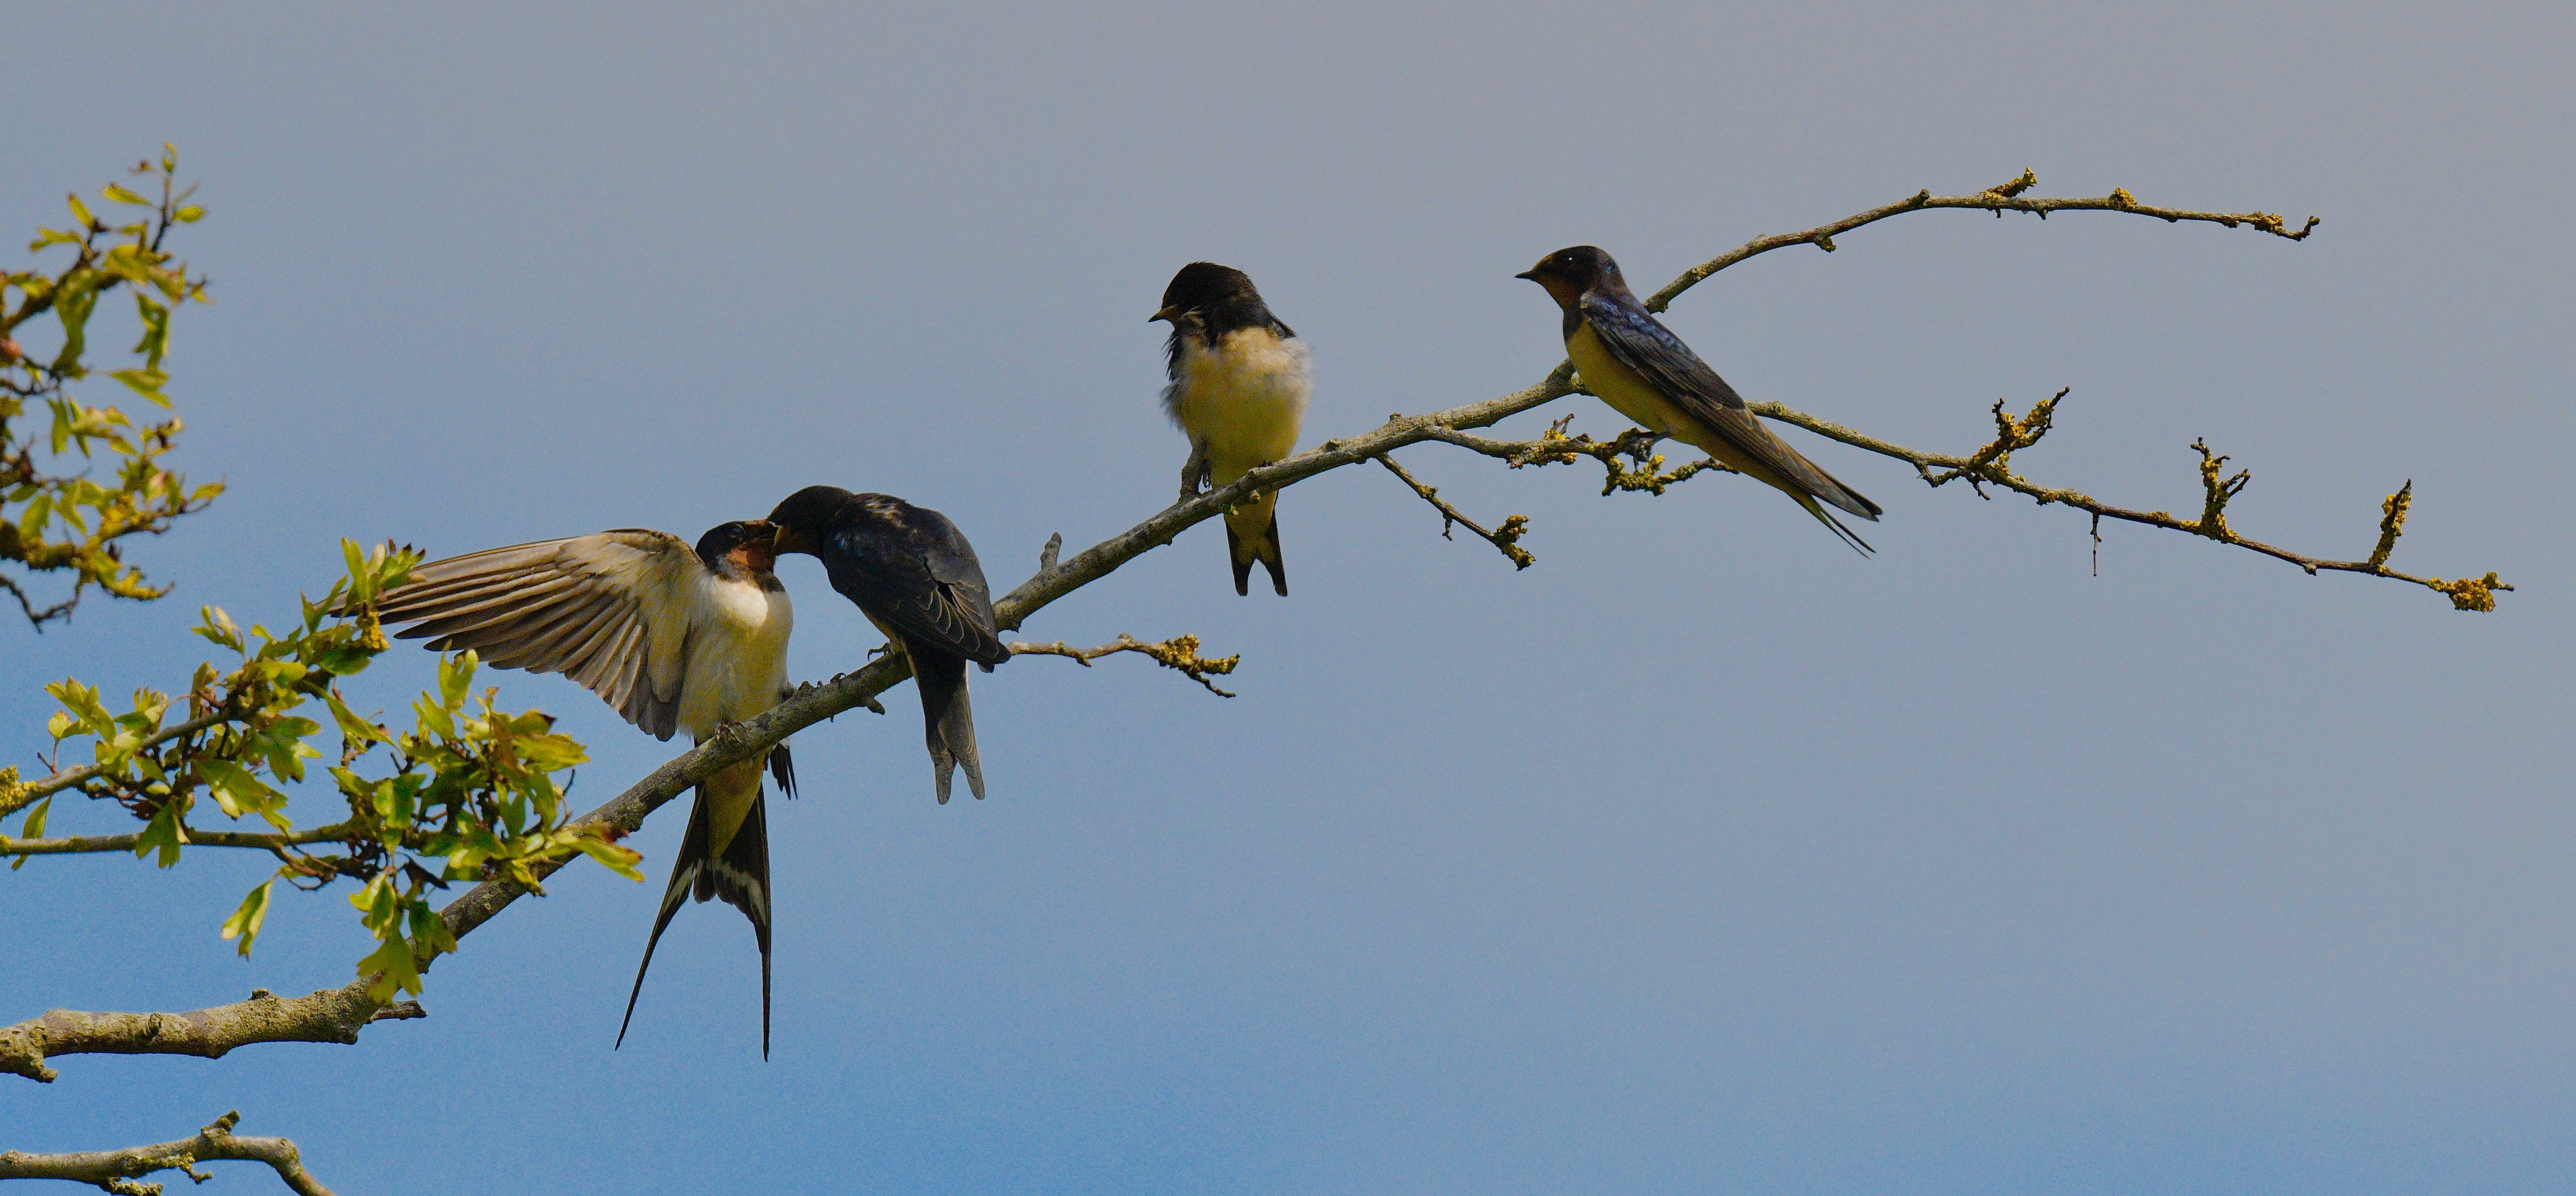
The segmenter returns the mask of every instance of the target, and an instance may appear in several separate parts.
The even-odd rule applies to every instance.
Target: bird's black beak
[[[1173,304],[1162,308],[1149,316],[1148,322],[1164,322],[1175,321],[1185,310],[1181,305]]]
[[[1534,268],[1533,270],[1521,272],[1513,276],[1517,279],[1529,280],[1534,282],[1541,281],[1540,276]]]

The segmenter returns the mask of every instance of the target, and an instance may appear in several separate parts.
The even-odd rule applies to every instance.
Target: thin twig
[[[0,816],[6,816],[50,794],[78,786],[110,771],[108,766],[93,764],[59,771],[36,781],[13,784],[0,784]],[[174,739],[213,727],[232,719],[236,713],[228,706],[214,712],[171,726],[144,738],[134,749],[137,754]]]
[[[1525,515],[1510,514],[1497,529],[1487,529],[1438,496],[1437,489],[1421,482],[1388,456],[1380,455],[1375,459],[1443,515],[1443,539],[1453,539],[1450,529],[1453,524],[1465,526],[1494,547],[1515,564],[1516,570],[1525,569],[1535,563],[1535,556],[1515,543],[1528,529],[1529,521]]]
[[[2171,223],[2187,221],[2216,223],[2229,228],[2245,225],[2292,241],[2304,240],[2322,220],[2312,215],[2298,231],[2290,231],[2280,216],[2263,212],[2227,213],[2166,208],[2140,204],[2123,188],[2116,188],[2108,197],[2021,199],[2020,194],[2037,183],[2035,172],[2026,169],[2017,179],[1970,196],[1933,196],[1927,188],[1912,197],[1800,232],[1755,238],[1734,250],[1692,268],[1646,301],[1648,310],[1661,313],[1674,298],[1713,274],[1764,252],[1810,243],[1830,253],[1837,248],[1832,237],[1907,212],[1941,209],[1974,209],[1992,212],[1999,218],[2006,211],[2030,213],[2045,219],[2050,213],[2070,211],[2109,211],[2156,217]]]
[[[1116,641],[1094,648],[1074,648],[1060,641],[1044,643],[1012,642],[1009,647],[1013,655],[1046,655],[1074,659],[1087,668],[1094,659],[1117,653],[1132,652],[1147,656],[1163,666],[1181,672],[1217,695],[1230,698],[1238,695],[1218,687],[1209,679],[1211,675],[1226,675],[1234,671],[1240,660],[1240,655],[1211,659],[1197,655],[1201,644],[1195,635],[1182,635],[1165,641],[1143,642],[1122,632]]]

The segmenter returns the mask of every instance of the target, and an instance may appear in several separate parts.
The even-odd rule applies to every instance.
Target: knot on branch
[[[2199,468],[2204,489],[2204,510],[2201,518],[2188,526],[2190,530],[2222,542],[2234,543],[2238,536],[2226,525],[2223,508],[2250,482],[2250,471],[2241,470],[2222,480],[2222,470],[2229,457],[2214,454],[2202,438],[2196,439],[2191,447],[2201,456]]]
[[[1990,207],[2000,218],[2002,202],[2012,199],[2035,185],[2038,181],[2034,170],[2027,168],[2017,178],[1982,192],[1981,197],[1991,199]],[[1922,198],[1929,199],[1928,192]]]
[[[1209,660],[1199,655],[1200,641],[1194,634],[1186,634],[1163,641],[1143,642],[1126,633],[1121,633],[1115,641],[1095,648],[1075,648],[1060,641],[1040,644],[1015,642],[1008,645],[1013,655],[1048,655],[1073,659],[1087,668],[1098,657],[1124,652],[1141,653],[1165,667],[1179,671],[1217,695],[1230,698],[1238,695],[1216,686],[1209,678],[1214,675],[1226,675],[1235,671],[1241,655]]]
[[[2260,230],[2295,241],[2305,239],[2321,222],[2321,218],[2311,215],[2299,231],[2293,232],[2288,230],[2282,217],[2276,214],[2257,211],[2243,215],[2244,222]],[[2228,226],[2233,227],[2235,222],[2229,221]]]
[[[2426,585],[2447,595],[2457,610],[2490,613],[2496,609],[2495,590],[2511,591],[2515,588],[2501,581],[2496,572],[2491,571],[2482,578],[2472,579],[2467,578],[2446,582],[2438,578],[2427,579]]]
[[[2383,501],[2383,518],[2379,527],[2379,538],[2367,561],[2368,568],[2375,572],[2383,569],[2401,535],[2411,501],[2411,478],[2397,491]]]

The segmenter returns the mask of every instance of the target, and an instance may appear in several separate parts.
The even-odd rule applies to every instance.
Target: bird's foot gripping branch
[[[381,968],[334,994],[302,998],[317,1009],[380,1008],[398,984],[416,989],[419,967],[583,852],[614,865],[631,859],[614,841],[703,779],[752,758],[802,729],[876,697],[911,674],[902,652],[816,685],[714,735],[578,818],[565,816],[551,774],[580,757],[534,715],[465,704],[471,667],[449,662],[439,692],[416,704],[415,729],[401,735],[349,713],[328,690],[334,672],[352,672],[383,646],[361,600],[347,619],[323,621],[334,603],[309,604],[302,630],[265,640],[229,676],[201,670],[186,722],[163,728],[168,702],[154,694],[112,718],[91,694],[71,710],[66,690],[66,736],[98,741],[99,764],[59,772],[31,785],[0,772],[0,815],[66,790],[120,802],[148,823],[142,832],[93,840],[42,839],[42,806],[0,855],[79,850],[175,851],[189,844],[262,847],[283,860],[278,877],[300,885],[344,876],[364,882],[364,912],[383,945],[370,960]],[[1378,461],[1444,517],[1444,529],[1463,523],[1521,566],[1531,559],[1521,547],[1530,523],[1517,515],[1487,529],[1438,497],[1391,454],[1421,442],[1451,443],[1519,469],[1591,459],[1604,465],[1605,491],[1661,494],[1674,483],[1725,467],[1702,461],[1668,471],[1653,450],[1659,437],[1637,430],[1602,442],[1571,433],[1562,421],[1536,440],[1513,442],[1474,434],[1512,416],[1586,392],[1569,362],[1524,390],[1428,414],[1392,417],[1381,426],[1248,471],[1239,480],[1192,495],[1072,557],[1050,542],[1037,573],[993,605],[996,626],[1014,630],[1050,603],[1108,575],[1197,524],[1334,468]],[[1995,407],[1996,438],[1964,455],[1916,451],[1777,404],[1749,403],[1754,414],[1908,463],[1926,483],[1995,487],[2088,513],[2188,533],[2289,561],[2419,584],[2445,594],[2459,609],[2492,610],[2499,579],[2445,581],[2386,568],[2413,497],[2410,484],[2387,499],[2374,552],[2362,561],[2323,561],[2246,539],[2223,518],[2227,502],[2244,487],[2213,452],[2204,454],[2202,509],[2197,519],[2111,506],[2072,490],[2041,486],[2022,477],[2013,456],[2037,445],[2053,425],[2062,392],[2017,418]],[[1835,250],[1836,238],[1878,221],[1925,210],[2007,211],[2045,217],[2079,210],[2246,228],[2289,240],[2305,238],[2317,223],[2294,228],[2269,213],[2211,213],[2142,204],[2123,190],[2104,198],[2030,198],[2028,172],[2007,184],[1958,197],[1926,192],[1798,233],[1762,237],[1687,271],[1642,305],[1658,312],[1691,286],[1748,257],[1795,245]],[[290,831],[281,795],[260,778],[302,776],[303,743],[321,729],[291,711],[306,701],[324,701],[342,732],[340,770],[347,819]],[[1141,652],[1211,688],[1235,660],[1205,661],[1193,640],[1016,646],[1084,661],[1115,652]],[[213,793],[228,812],[259,813],[270,832],[208,831],[185,820],[193,793]],[[315,1015],[309,1036],[233,1037],[231,1046],[254,1041],[347,1041],[348,1019]],[[351,563],[352,594],[391,583],[397,560],[380,555]],[[430,914],[424,890],[461,877],[482,882]],[[384,749],[397,765],[391,775],[342,779],[366,754]],[[268,884],[234,916],[236,933],[255,933]],[[79,1049],[157,1050],[140,1030],[112,1045]],[[331,841],[344,850],[312,856],[301,849]],[[209,638],[230,623],[209,615]]]

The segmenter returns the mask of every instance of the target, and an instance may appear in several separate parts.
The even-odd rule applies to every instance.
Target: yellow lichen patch
[[[2383,568],[2401,534],[2411,502],[2411,479],[2383,502],[2383,519],[2380,525],[2378,542],[2366,563],[2374,570]]]
[[[2435,578],[2426,580],[2428,586],[2449,596],[2456,610],[2492,612],[2496,609],[2495,590],[2511,591],[2514,587],[2500,581],[2496,572],[2491,571],[2482,578],[2474,579],[2465,578],[2448,582]]]

